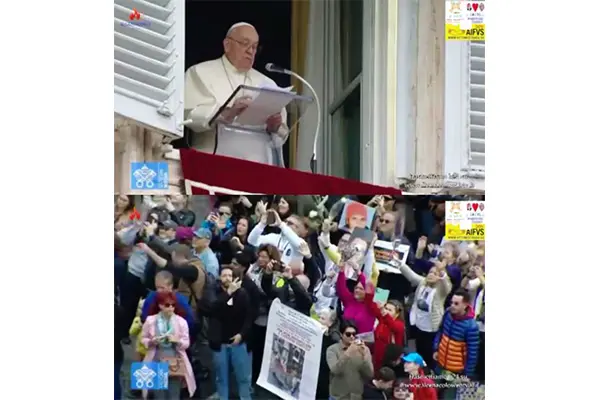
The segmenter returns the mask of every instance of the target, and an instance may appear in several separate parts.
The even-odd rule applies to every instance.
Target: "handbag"
[[[179,356],[161,356],[161,362],[166,362],[169,366],[169,377],[186,377],[185,365],[182,358]]]

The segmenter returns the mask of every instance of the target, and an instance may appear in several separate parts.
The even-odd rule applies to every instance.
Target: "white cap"
[[[244,26],[248,26],[254,28],[256,31],[256,29],[252,24],[245,22],[240,22],[233,24],[228,30],[226,36],[229,36],[232,32],[232,31],[238,27]]]

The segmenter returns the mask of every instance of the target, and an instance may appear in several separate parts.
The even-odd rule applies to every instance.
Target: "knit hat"
[[[177,227],[175,236],[177,241],[190,240],[193,238],[194,234],[193,228],[189,227]]]

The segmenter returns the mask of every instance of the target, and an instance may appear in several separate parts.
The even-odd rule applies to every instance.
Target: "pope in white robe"
[[[223,42],[225,54],[220,58],[196,64],[186,71],[185,82],[185,110],[186,126],[194,132],[189,142],[193,148],[212,154],[215,149],[216,125],[209,126],[210,120],[227,101],[236,88],[241,85],[256,87],[276,87],[274,81],[252,68],[259,42],[259,37],[253,25],[241,22],[233,25],[229,30]],[[263,128],[267,133],[244,134],[240,132],[220,132],[216,154],[224,155],[267,164],[282,165],[282,147],[290,134],[286,122],[287,114],[284,107],[279,114],[271,115]],[[229,122],[246,107],[249,101],[248,94],[241,89],[236,96],[233,104],[223,113]]]

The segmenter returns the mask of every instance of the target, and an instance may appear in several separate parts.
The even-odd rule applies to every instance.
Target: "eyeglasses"
[[[252,44],[252,43],[240,41],[230,36],[227,37],[227,38],[237,43],[241,46],[242,46],[244,50],[246,50],[250,49],[256,53],[258,53],[262,50],[262,46],[257,43]]]
[[[218,214],[220,216],[225,216],[223,215],[230,216],[231,214],[231,213],[224,211],[220,211],[219,209]]]
[[[344,336],[349,337],[347,338],[354,337],[356,336],[356,332],[344,332]]]
[[[166,303],[162,304],[162,305],[167,308],[172,307],[173,307],[174,309],[175,305],[174,303]]]
[[[388,220],[381,218],[380,217],[380,222],[383,223],[391,223],[392,221],[393,220]]]

